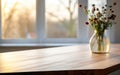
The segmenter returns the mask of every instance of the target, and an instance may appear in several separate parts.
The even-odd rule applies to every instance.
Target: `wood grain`
[[[105,75],[114,71],[120,69],[120,44],[115,44],[111,45],[111,49],[109,54],[94,54],[89,50],[89,46],[85,44],[81,44],[81,45],[72,46],[60,47],[53,48],[39,49],[35,49],[23,51],[19,51],[11,52],[0,53],[0,73],[18,73],[16,74],[25,73],[37,74],[44,75]]]

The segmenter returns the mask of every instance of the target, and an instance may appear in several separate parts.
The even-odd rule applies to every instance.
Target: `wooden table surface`
[[[93,54],[89,49],[89,45],[85,44],[81,44],[81,45],[72,46],[58,47],[53,48],[37,49],[32,50],[18,51],[10,52],[0,53],[0,73],[29,73],[33,74],[48,75],[105,75],[112,72],[120,69],[120,45],[118,44],[113,44],[111,45],[111,49],[109,54]]]

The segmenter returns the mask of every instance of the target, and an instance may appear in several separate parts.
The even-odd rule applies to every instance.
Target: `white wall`
[[[113,26],[110,31],[110,38],[112,43],[120,43],[120,0],[108,0],[109,5],[110,4],[114,2],[118,3],[116,4],[118,5],[114,7],[116,8],[112,8],[114,9],[116,13],[115,14],[117,15],[116,20],[117,24],[113,25]]]
[[[116,20],[117,24],[113,25],[113,26],[110,31],[110,38],[112,43],[120,43],[120,0],[108,0],[109,3],[116,2],[117,4],[117,5],[114,9],[116,12],[117,17]],[[120,75],[120,70],[115,72],[114,72],[108,75]]]

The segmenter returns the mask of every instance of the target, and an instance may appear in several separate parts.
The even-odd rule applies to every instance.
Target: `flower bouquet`
[[[86,25],[88,25],[95,31],[93,35],[90,40],[90,50],[91,48],[92,52],[97,53],[107,53],[109,52],[110,44],[109,38],[106,36],[106,30],[107,30],[112,27],[112,26],[115,22],[114,21],[116,17],[116,15],[114,13],[113,6],[116,6],[116,3],[113,3],[113,4],[109,6],[107,5],[105,5],[99,8],[97,8],[95,4],[92,4],[92,7],[89,11],[86,6],[80,5],[79,4],[79,8],[83,8],[83,9],[85,13],[88,17],[88,22],[86,22]]]

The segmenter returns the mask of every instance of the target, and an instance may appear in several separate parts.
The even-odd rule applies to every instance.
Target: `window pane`
[[[78,13],[77,0],[56,0],[52,1],[50,0],[46,0],[46,30],[47,38],[75,38],[77,37],[77,33],[78,17]]]
[[[35,32],[36,24],[35,25],[36,21],[36,1],[34,0],[2,0],[1,4],[2,8],[2,39],[21,39],[21,38],[23,39],[28,38],[26,39],[31,38],[35,38],[36,36]]]

